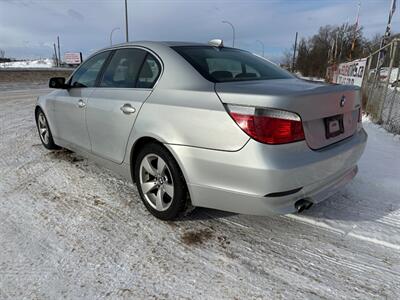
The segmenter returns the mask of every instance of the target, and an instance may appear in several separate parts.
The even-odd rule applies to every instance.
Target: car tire
[[[135,161],[134,170],[134,176],[138,191],[144,204],[149,211],[156,217],[163,220],[173,220],[180,216],[190,205],[189,195],[186,183],[183,175],[177,163],[169,151],[159,144],[155,143],[151,143],[144,146],[140,151]]]
[[[37,110],[35,115],[36,123],[40,139],[44,147],[49,150],[55,150],[60,149],[60,147],[54,143],[54,142],[50,128],[49,124],[45,115],[43,111],[39,108]]]

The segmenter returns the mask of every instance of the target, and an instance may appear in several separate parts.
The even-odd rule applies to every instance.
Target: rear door
[[[79,67],[79,68],[73,75],[69,82],[70,88],[65,90],[57,96],[54,100],[54,124],[57,137],[68,143],[90,151],[91,147],[85,120],[85,115],[87,103],[89,97],[93,91],[98,76],[102,67],[110,53],[109,50],[98,54],[92,57]]]
[[[128,139],[138,113],[142,105],[151,93],[152,89],[160,74],[161,66],[158,60],[151,54],[143,49],[137,48],[123,48],[115,51],[100,80],[99,86],[94,89],[87,104],[86,119],[88,130],[92,145],[92,152],[102,157],[118,163],[122,163],[124,158]]]

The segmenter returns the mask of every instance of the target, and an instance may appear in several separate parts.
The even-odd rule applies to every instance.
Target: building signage
[[[334,77],[333,80],[334,83],[359,86],[361,87],[366,67],[367,59],[363,57],[363,59],[356,60],[351,62],[339,64],[338,68]]]
[[[66,64],[73,65],[78,65],[82,63],[82,53],[80,52],[72,53],[74,52],[66,52],[64,56],[64,61]]]

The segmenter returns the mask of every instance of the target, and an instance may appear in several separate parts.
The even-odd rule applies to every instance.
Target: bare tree
[[[1,49],[0,50],[0,58],[3,58],[1,59],[5,58],[5,50]]]
[[[288,70],[289,70],[292,63],[292,59],[293,51],[289,50],[290,49],[285,49],[283,53],[283,55],[280,61],[281,66]]]
[[[364,57],[368,55],[371,46],[371,42],[369,42],[363,37],[362,28],[355,28],[355,25],[350,25],[346,23],[339,26],[324,26],[319,29],[318,33],[307,39],[302,38],[299,43],[296,62],[296,69],[301,72],[304,76],[324,77],[325,76],[328,65],[340,63],[352,59],[356,59]]]

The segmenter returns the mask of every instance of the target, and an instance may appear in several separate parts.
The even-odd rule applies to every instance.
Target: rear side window
[[[160,74],[161,69],[160,65],[158,61],[154,56],[149,53],[148,53],[142,67],[138,78],[137,85],[138,88],[152,88],[157,80]]]
[[[139,72],[143,62],[146,56],[146,51],[138,49],[120,49],[115,52],[104,72],[100,84],[101,87],[129,88],[135,88]]]
[[[70,81],[70,87],[95,87],[97,77],[103,65],[110,53],[110,51],[106,51],[108,52],[103,52],[96,55],[92,57],[83,63],[76,72],[75,72]]]
[[[232,48],[221,48],[209,46],[178,46],[172,48],[185,58],[193,67],[207,79],[213,82],[224,82],[235,81],[256,80],[285,79],[294,78],[291,74],[270,62],[246,51]]]

